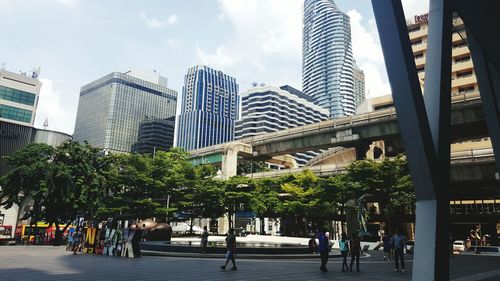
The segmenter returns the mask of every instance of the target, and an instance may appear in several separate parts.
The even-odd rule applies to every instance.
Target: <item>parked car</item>
[[[457,251],[461,252],[465,251],[465,241],[461,240],[456,240],[455,242],[454,240],[453,247],[453,251]]]

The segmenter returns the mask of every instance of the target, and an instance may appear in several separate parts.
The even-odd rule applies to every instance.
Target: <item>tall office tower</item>
[[[350,17],[339,10],[333,0],[305,0],[304,5],[303,40],[303,92],[312,98],[314,103],[325,108],[330,111],[330,119],[355,114],[354,80],[353,75],[353,61],[351,40]]]
[[[139,75],[142,79],[135,77],[135,72],[130,71],[125,73],[114,72],[86,85],[81,88],[74,135],[74,139],[78,141],[86,141],[95,146],[114,152],[130,152],[134,144],[138,141],[139,129],[141,124],[153,118],[163,119],[174,118],[176,113],[177,92],[166,87],[166,79],[154,71],[149,76]],[[159,142],[156,147],[163,147],[163,142]],[[171,132],[165,132],[165,135],[173,134],[173,127]]]
[[[354,84],[354,88],[355,104],[356,108],[364,101],[366,97],[365,92],[365,76],[363,71],[359,67],[356,63],[356,61],[355,60],[353,64]]]
[[[206,66],[196,66],[189,69],[185,77],[182,100],[181,113],[179,117],[177,140],[177,146],[185,148],[187,151],[231,141],[234,139],[234,135],[235,121],[238,116],[239,99],[238,94],[238,86],[236,79],[221,72]]]
[[[29,76],[22,74],[18,74],[1,69],[0,70],[0,121],[27,126],[33,126],[38,103],[38,99],[42,83],[35,77],[39,74],[35,73]]]
[[[470,50],[468,49],[465,28],[463,22],[456,14],[453,18],[454,32],[452,36],[452,70],[451,79],[452,77],[451,91],[451,95],[478,91],[479,89],[471,57]],[[428,34],[428,13],[421,15],[417,15],[412,19],[408,20],[408,30],[417,69],[419,79],[425,84],[425,68]]]
[[[167,119],[151,118],[146,118],[139,126],[138,134],[137,138],[137,142],[133,145],[132,152],[141,153],[149,153],[153,154],[159,150],[167,151],[173,146],[174,134],[175,121],[175,117],[171,117]]]
[[[329,115],[328,110],[314,104],[308,96],[290,86],[286,85],[279,88],[270,86],[259,87],[253,88],[241,94],[242,100],[242,106],[241,119],[236,122],[235,139],[239,139],[282,130],[318,122],[328,119]],[[306,152],[304,153],[297,153],[294,155],[299,166],[305,165],[307,161],[318,153],[312,152]]]

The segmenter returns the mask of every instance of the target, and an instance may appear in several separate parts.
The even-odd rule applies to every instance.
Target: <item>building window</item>
[[[457,73],[457,78],[462,78],[472,76],[473,74],[472,70],[467,70],[469,71],[465,71]]]
[[[460,63],[470,61],[470,56],[468,55],[466,56],[465,56],[457,58],[454,59],[455,63]]]
[[[5,105],[0,105],[0,118],[4,118],[8,119],[27,123],[31,123],[32,112],[31,111]]]
[[[10,101],[27,105],[33,106],[35,102],[36,95],[31,93],[26,92],[2,86],[0,86],[0,99],[2,99]]]
[[[459,87],[459,93],[466,93],[473,92],[475,89],[476,88],[472,85],[473,86]]]

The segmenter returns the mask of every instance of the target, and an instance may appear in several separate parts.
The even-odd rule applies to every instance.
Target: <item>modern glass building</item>
[[[1,69],[0,70],[0,121],[29,126],[33,126],[35,118],[35,114],[38,102],[38,99],[42,83],[36,78],[27,76],[23,74],[18,74]]]
[[[312,103],[310,98],[291,86],[286,85],[279,88],[270,86],[259,87],[253,88],[241,94],[242,104],[241,118],[236,123],[235,139],[239,139],[287,129],[295,127],[319,122],[328,119],[329,115],[328,110]],[[298,153],[294,155],[299,166],[305,165],[309,159],[318,154],[315,152],[307,152],[303,153]]]
[[[179,119],[177,139],[177,146],[185,148],[187,151],[231,141],[234,139],[235,122],[238,116],[239,105],[238,86],[236,79],[212,68],[200,65],[189,69],[184,82],[181,112]]]
[[[350,20],[349,16],[339,10],[333,0],[304,0],[303,42],[303,92],[312,98],[314,103],[325,108],[330,111],[330,119],[355,114],[355,105],[353,67],[353,58],[352,54]]]
[[[356,63],[356,61],[354,61],[353,66],[354,88],[355,104],[356,110],[360,104],[364,101],[366,97],[365,90],[365,76],[363,70],[359,68],[359,67]]]
[[[175,118],[177,97],[177,92],[167,88],[165,83],[166,79],[157,74],[152,76],[157,78],[145,80],[134,77],[132,72],[123,73],[114,72],[82,87],[81,89],[74,135],[74,139],[78,141],[86,141],[95,146],[114,152],[131,152],[133,146],[138,140],[139,128],[142,123],[151,118],[157,118],[162,119]],[[171,132],[165,132],[165,135],[173,134],[173,127]],[[158,147],[162,146],[163,142],[158,144]]]
[[[173,145],[174,137],[175,117],[171,117],[167,119],[151,118],[146,118],[139,126],[137,141],[132,148],[132,152],[141,153],[148,153],[152,154],[159,150],[168,151]]]

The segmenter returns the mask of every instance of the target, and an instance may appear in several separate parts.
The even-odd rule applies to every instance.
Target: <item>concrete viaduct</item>
[[[330,120],[280,131],[242,139],[233,142],[221,144],[190,151],[191,161],[195,164],[209,163],[214,164],[220,164],[223,178],[227,178],[236,175],[237,158],[249,158],[282,164],[289,168],[296,168],[288,154],[299,152],[336,147],[351,147],[356,148],[357,159],[363,159],[373,141],[383,140],[385,144],[385,151],[388,156],[395,155],[404,151],[400,138],[400,132],[395,109],[390,108],[382,110]],[[478,92],[463,94],[452,96],[452,142],[488,136],[488,131],[485,123],[481,100]]]

